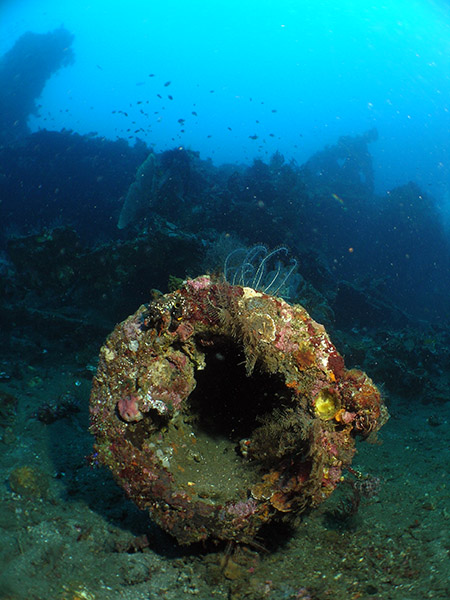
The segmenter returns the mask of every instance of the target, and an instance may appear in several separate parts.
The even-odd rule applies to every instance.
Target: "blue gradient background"
[[[130,0],[126,2],[82,0],[16,0],[2,3],[0,10],[0,54],[6,52],[25,31],[44,33],[62,25],[74,34],[75,64],[60,71],[49,80],[40,101],[40,115],[29,120],[32,129],[71,129],[80,133],[94,132],[112,139],[125,136],[132,145],[137,136],[159,151],[181,145],[201,152],[202,158],[211,157],[216,164],[227,162],[251,162],[256,156],[266,160],[277,150],[300,163],[327,144],[333,144],[340,135],[354,135],[376,126],[380,139],[371,145],[378,193],[412,180],[436,197],[445,215],[450,209],[450,9],[443,1],[397,0],[386,2],[320,0],[316,2],[283,0],[277,1],[173,1]]]

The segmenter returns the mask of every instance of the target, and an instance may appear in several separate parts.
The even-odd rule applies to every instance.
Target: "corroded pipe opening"
[[[342,359],[331,343],[323,327],[313,321],[302,307],[289,305],[281,299],[248,288],[202,277],[187,281],[181,289],[143,307],[115,328],[103,347],[91,397],[91,419],[99,460],[111,469],[117,481],[140,508],[149,510],[153,518],[182,544],[211,538],[249,542],[263,524],[278,518],[287,518],[320,503],[335,489],[344,468],[352,462],[355,435],[364,437],[379,429],[388,416],[377,389],[363,372],[345,369]]]

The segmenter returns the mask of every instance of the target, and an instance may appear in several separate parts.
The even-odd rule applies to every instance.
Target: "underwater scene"
[[[417,600],[450,598],[450,5],[443,0],[208,1],[2,0],[0,16],[0,600]]]

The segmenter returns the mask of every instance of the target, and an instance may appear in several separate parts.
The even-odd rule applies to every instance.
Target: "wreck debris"
[[[281,518],[288,519],[321,503],[333,492],[355,452],[355,436],[364,438],[376,432],[389,417],[379,392],[368,376],[359,370],[348,370],[323,327],[311,319],[304,308],[254,289],[203,276],[188,281],[179,289],[141,307],[113,330],[102,349],[91,397],[91,430],[96,438],[96,460],[109,468],[131,499],[183,545],[210,538],[250,543],[262,525]]]

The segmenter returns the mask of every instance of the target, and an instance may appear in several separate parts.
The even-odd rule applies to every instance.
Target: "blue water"
[[[44,33],[62,25],[74,34],[75,63],[50,78],[40,100],[39,115],[30,119],[31,130],[68,128],[81,133],[96,132],[111,139],[124,137],[132,142],[138,137],[161,151],[177,144],[200,151],[202,158],[211,157],[216,163],[250,161],[255,157],[267,158],[277,150],[301,163],[326,144],[334,143],[340,135],[358,134],[376,125],[380,138],[372,150],[378,192],[413,179],[438,196],[443,206],[448,206],[449,186],[450,9],[445,1],[403,0],[381,3],[353,0],[308,2],[284,1],[170,2],[131,0],[127,3],[104,1],[9,0],[2,3],[0,26],[0,54],[9,49],[17,38],[26,31]]]

